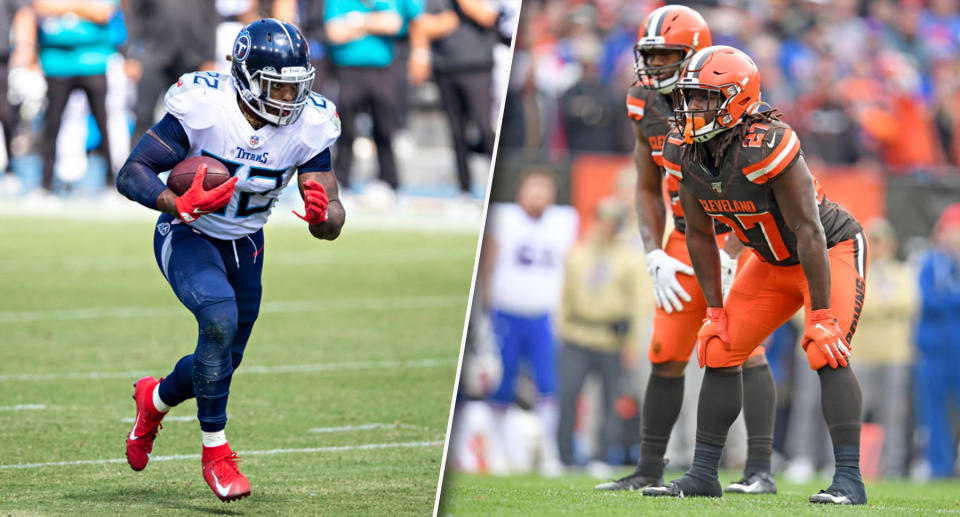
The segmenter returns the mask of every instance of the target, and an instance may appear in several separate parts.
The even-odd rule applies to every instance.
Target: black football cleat
[[[777,489],[774,477],[770,472],[753,472],[744,476],[741,480],[732,483],[725,488],[724,492],[729,493],[756,494],[777,494]]]
[[[599,484],[595,486],[595,490],[612,491],[632,491],[641,490],[653,486],[664,486],[664,480],[662,476],[646,476],[641,474],[637,471],[632,473],[619,479]]]
[[[844,478],[840,480],[836,479],[830,487],[811,496],[809,500],[811,503],[845,505],[855,505],[866,504],[867,500],[865,488],[861,479],[852,480]]]
[[[643,489],[643,495],[656,497],[660,496],[673,497],[722,497],[722,488],[718,479],[714,479],[707,481],[685,475],[683,477],[672,481],[667,486],[653,486]]]

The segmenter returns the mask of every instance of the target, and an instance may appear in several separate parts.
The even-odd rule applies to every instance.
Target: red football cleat
[[[153,391],[160,381],[151,376],[140,378],[134,385],[135,389],[134,398],[136,402],[137,413],[133,427],[127,437],[126,444],[126,452],[127,460],[132,469],[136,471],[143,470],[148,462],[158,430],[161,426],[161,422],[166,413],[162,413],[156,410],[153,403]]]
[[[228,502],[240,499],[250,495],[250,485],[248,479],[239,471],[237,464],[239,457],[230,448],[228,444],[215,447],[203,447],[202,470],[204,479],[221,501]]]

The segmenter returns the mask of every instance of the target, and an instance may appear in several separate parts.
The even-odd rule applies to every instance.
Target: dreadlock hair
[[[719,169],[730,143],[736,138],[744,139],[749,129],[754,123],[758,123],[779,121],[782,117],[782,113],[777,109],[771,109],[766,111],[753,113],[746,116],[742,123],[730,130],[725,131],[717,137],[718,141],[714,158],[714,167]],[[682,157],[685,161],[689,159],[701,164],[709,154],[704,143],[694,142],[684,146]]]

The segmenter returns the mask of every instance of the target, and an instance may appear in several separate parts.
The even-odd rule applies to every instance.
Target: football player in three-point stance
[[[634,157],[638,172],[636,204],[640,229],[644,244],[648,268],[655,285],[656,314],[648,355],[653,367],[643,401],[641,458],[635,472],[623,478],[596,486],[601,490],[635,490],[663,484],[664,456],[670,434],[680,412],[684,390],[684,371],[696,341],[696,333],[706,313],[707,304],[696,282],[685,242],[686,222],[677,195],[679,184],[676,177],[664,174],[662,148],[674,116],[671,96],[683,67],[696,51],[711,44],[710,31],[704,19],[689,7],[667,5],[650,13],[641,28],[635,49],[638,80],[627,92],[627,113],[633,119],[636,139]],[[776,487],[771,469],[775,398],[775,383],[762,347],[757,345],[744,365],[744,411],[748,434],[748,457],[743,478],[727,487],[728,491],[746,493],[776,493]],[[731,282],[737,268],[736,254],[743,248],[736,239],[728,239],[731,229],[718,223],[716,244],[727,249],[720,254],[724,259],[724,279]],[[668,192],[675,227],[662,248],[666,222],[663,188]]]
[[[262,229],[280,193],[297,172],[297,182],[305,202],[305,220],[314,238],[332,240],[339,236],[345,217],[331,165],[330,148],[341,132],[334,104],[310,90],[314,76],[304,35],[292,24],[265,18],[242,28],[234,43],[230,76],[209,72],[187,73],[168,90],[164,101],[167,113],[139,142],[118,175],[118,190],[132,200],[161,213],[154,232],[154,251],[159,268],[181,302],[195,315],[199,332],[195,351],[181,359],[165,378],[144,377],[135,383],[136,419],[126,441],[128,463],[136,471],[147,465],[161,421],[169,408],[196,397],[202,439],[202,475],[214,492],[224,502],[250,495],[250,483],[240,471],[225,435],[227,397],[233,371],[239,366],[259,310],[264,249]],[[205,165],[198,170],[191,187],[179,197],[162,183],[157,175],[189,157],[212,156],[226,165],[232,178],[207,192],[202,187]]]
[[[843,209],[820,194],[805,163],[797,135],[774,111],[761,112],[758,68],[746,54],[729,46],[713,46],[698,51],[688,62],[677,85],[676,101],[679,126],[667,136],[663,152],[664,169],[680,182],[679,197],[687,221],[687,245],[699,283],[708,305],[707,317],[697,335],[699,363],[706,368],[698,406],[698,425],[694,464],[686,474],[665,487],[644,488],[644,495],[697,496],[721,496],[717,473],[726,433],[740,410],[745,390],[741,367],[758,343],[803,307],[806,321],[802,344],[811,368],[819,373],[823,412],[832,441],[836,464],[832,485],[809,498],[814,503],[865,504],[866,495],[859,468],[861,390],[847,359],[863,303],[867,248],[860,224]],[[743,244],[752,249],[724,299],[721,288],[721,261],[716,247],[715,224],[718,220],[731,228]]]

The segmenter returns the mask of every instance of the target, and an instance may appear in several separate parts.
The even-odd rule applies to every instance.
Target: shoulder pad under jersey
[[[630,118],[638,122],[644,118],[646,108],[651,92],[652,91],[635,84],[628,89],[626,97],[626,103],[627,113]]]
[[[776,177],[791,166],[800,154],[801,144],[796,134],[788,124],[778,121],[772,122],[754,123],[748,130],[747,136],[738,144],[744,147],[740,150],[737,166],[750,181],[759,184],[764,183]]]
[[[213,72],[191,72],[181,76],[178,81],[167,90],[164,99],[164,106],[167,111],[178,119],[185,126],[191,129],[204,129],[215,124],[222,110],[220,106],[228,98],[232,99],[235,94],[230,76]]]
[[[311,92],[308,98],[300,120],[300,139],[305,145],[318,152],[322,151],[330,147],[337,139],[341,132],[341,121],[337,113],[334,103],[319,93]]]
[[[663,166],[666,172],[679,180],[683,180],[681,163],[683,150],[685,144],[681,135],[678,129],[674,128],[667,135],[664,142],[662,154],[663,160]]]

